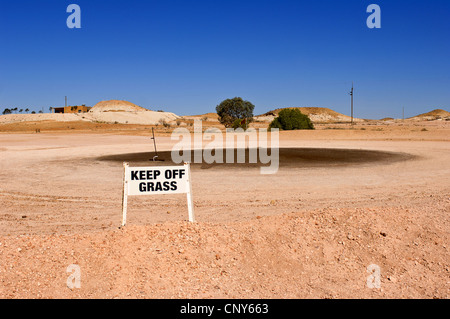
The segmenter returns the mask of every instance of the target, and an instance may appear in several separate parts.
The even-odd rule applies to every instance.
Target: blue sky
[[[404,0],[386,1],[382,0],[248,1],[224,1],[78,0],[44,0],[12,1],[0,0],[0,112],[6,107],[29,108],[36,111],[64,105],[64,96],[68,96],[70,105],[86,104],[92,106],[101,100],[123,99],[153,110],[161,109],[183,115],[212,112],[223,99],[239,96],[256,105],[255,114],[260,114],[278,107],[308,106],[328,107],[345,114],[350,114],[350,98],[348,94],[353,80],[355,84],[355,117],[367,118],[401,117],[403,106],[408,117],[437,108],[450,109],[450,0]],[[81,29],[68,29],[66,8],[73,2],[81,7]],[[373,2],[381,7],[381,29],[368,29],[366,8]]]

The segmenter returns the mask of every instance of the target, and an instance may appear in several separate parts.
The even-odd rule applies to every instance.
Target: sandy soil
[[[450,174],[450,122],[372,123],[349,129],[347,125],[319,125],[317,131],[281,132],[281,147],[286,149],[277,175],[260,175],[258,167],[218,165],[214,166],[194,165],[192,171],[196,224],[188,224],[185,195],[129,198],[128,226],[119,230],[121,215],[122,159],[129,158],[123,154],[139,154],[129,162],[141,163],[154,150],[148,127],[103,125],[95,128],[79,122],[70,123],[72,129],[62,127],[44,128],[41,134],[32,133],[34,126],[23,125],[21,130],[0,135],[0,298],[449,298],[450,270],[449,248]],[[66,268],[72,264],[79,265],[81,270],[81,288],[68,289]],[[367,288],[367,266],[377,264],[381,270],[381,289]],[[161,152],[169,151],[175,142],[158,128],[158,147]],[[359,161],[350,160],[356,155],[364,154]],[[9,130],[0,125],[0,132]]]

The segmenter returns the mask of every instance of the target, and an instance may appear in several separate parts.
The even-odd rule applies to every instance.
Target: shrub
[[[161,118],[159,121],[159,124],[163,125],[165,128],[169,128],[171,126],[165,119]]]
[[[245,130],[249,129],[248,128],[248,123],[246,119],[237,119],[233,122],[232,127],[234,129],[236,129],[241,128]]]
[[[282,130],[299,130],[314,129],[314,125],[310,119],[307,115],[301,113],[299,109],[295,108],[290,108],[288,109],[284,109],[280,111],[277,118],[275,118],[269,126],[269,130],[275,128]]]

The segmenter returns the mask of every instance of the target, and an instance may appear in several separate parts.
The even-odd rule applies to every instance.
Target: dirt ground
[[[276,175],[261,175],[258,167],[233,165],[192,165],[192,184],[197,223],[189,224],[185,195],[172,195],[129,198],[128,225],[120,229],[122,190],[123,160],[140,165],[153,155],[153,142],[150,138],[151,127],[86,123],[28,123],[0,125],[0,298],[449,298],[450,278],[449,240],[450,224],[450,121],[432,121],[413,123],[363,123],[351,128],[343,124],[322,124],[314,131],[280,132],[280,169]],[[164,154],[176,143],[169,138],[171,129],[157,127],[158,150]],[[70,289],[67,284],[69,265],[79,265],[82,287]],[[369,265],[379,265],[381,277],[381,288],[368,288]],[[41,133],[35,133],[36,124],[40,126]]]

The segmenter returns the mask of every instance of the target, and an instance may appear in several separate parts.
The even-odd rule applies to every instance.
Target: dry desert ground
[[[276,175],[261,175],[258,167],[246,165],[214,165],[192,164],[192,183],[196,223],[189,223],[185,195],[150,196],[129,198],[128,225],[121,229],[123,160],[139,166],[149,165],[153,150],[150,126],[77,122],[63,122],[7,124],[0,125],[0,298],[352,298],[449,298],[450,278],[449,238],[450,226],[450,121],[438,121],[359,124],[352,128],[347,125],[318,125],[315,131],[280,132],[280,167]],[[158,152],[170,151],[175,143],[170,137],[170,129],[157,129]],[[370,288],[367,284],[369,265],[380,266],[381,288]],[[69,265],[79,265],[81,287],[68,288]]]

